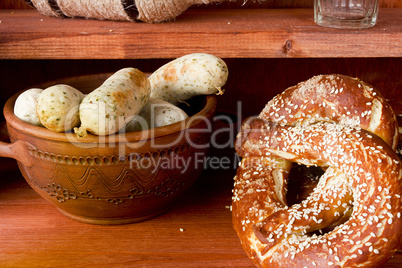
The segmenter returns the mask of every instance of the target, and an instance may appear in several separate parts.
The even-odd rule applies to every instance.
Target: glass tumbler
[[[346,29],[359,29],[370,28],[376,24],[379,7],[379,0],[314,0],[314,20],[318,25],[328,27]]]

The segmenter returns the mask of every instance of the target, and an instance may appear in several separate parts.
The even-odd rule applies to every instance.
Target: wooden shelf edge
[[[187,11],[173,22],[154,24],[83,19],[63,19],[44,16],[35,10],[0,10],[0,59],[134,59],[173,58],[189,53],[198,52],[212,53],[223,58],[317,58],[340,57],[402,57],[402,51],[402,8],[386,8],[380,10],[378,23],[372,29],[358,30],[342,30],[319,27],[313,21],[313,9],[196,9]]]

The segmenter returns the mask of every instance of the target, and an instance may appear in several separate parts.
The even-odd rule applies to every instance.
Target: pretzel
[[[374,267],[386,261],[396,250],[402,233],[401,204],[401,165],[395,151],[398,139],[398,126],[392,110],[383,97],[367,84],[351,77],[337,75],[317,76],[288,89],[270,101],[257,118],[252,118],[244,122],[236,141],[236,151],[242,159],[236,175],[232,205],[233,225],[247,254],[257,266],[266,267],[355,267],[359,265]],[[286,198],[288,176],[293,162],[309,166],[319,166],[325,171],[308,197],[300,203],[288,206]]]

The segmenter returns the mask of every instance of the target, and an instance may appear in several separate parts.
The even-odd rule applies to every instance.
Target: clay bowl
[[[190,117],[185,120],[170,125],[149,130],[122,133],[106,136],[90,135],[83,139],[72,133],[56,133],[41,127],[32,125],[17,118],[13,112],[14,103],[20,92],[9,99],[3,108],[11,143],[0,142],[0,156],[13,158],[17,160],[19,168],[26,181],[37,193],[57,207],[62,213],[78,221],[95,224],[121,224],[141,221],[155,216],[167,210],[179,196],[192,186],[201,173],[204,160],[208,152],[211,133],[211,118],[216,108],[217,101],[215,96],[205,96],[197,98],[190,103],[191,110],[186,111]],[[111,74],[97,74],[63,79],[42,84],[36,87],[44,88],[59,83],[65,83],[87,93],[99,86]]]

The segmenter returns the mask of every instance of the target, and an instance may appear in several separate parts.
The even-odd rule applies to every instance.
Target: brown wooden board
[[[100,59],[157,58],[177,57],[187,53],[198,52],[211,53],[224,58],[280,58],[299,57],[303,58],[332,57],[402,57],[402,51],[402,11],[398,8],[381,9],[377,25],[370,29],[362,30],[342,30],[320,27],[313,22],[313,8],[304,9],[254,9],[190,10],[172,22],[156,24],[78,19],[63,19],[44,16],[33,10],[0,10],[0,59]]]

